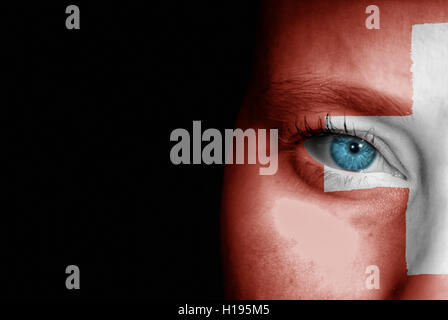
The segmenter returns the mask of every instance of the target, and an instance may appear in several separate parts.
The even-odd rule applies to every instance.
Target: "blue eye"
[[[330,154],[334,162],[342,169],[350,171],[360,171],[368,168],[372,164],[378,152],[370,144],[363,140],[355,137],[347,136],[335,136],[332,140],[330,146]]]

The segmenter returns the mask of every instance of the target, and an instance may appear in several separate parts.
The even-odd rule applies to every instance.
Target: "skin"
[[[259,165],[226,166],[222,205],[222,236],[226,291],[229,298],[244,299],[448,299],[448,275],[406,275],[406,214],[415,214],[421,222],[415,231],[423,238],[445,222],[441,212],[448,213],[447,194],[448,154],[440,151],[440,145],[428,142],[437,137],[437,141],[448,141],[448,112],[441,106],[433,112],[421,113],[416,131],[416,123],[411,121],[391,125],[379,124],[378,134],[390,137],[391,148],[402,162],[408,176],[409,188],[378,188],[345,192],[326,193],[295,167],[304,168],[310,163],[319,164],[306,151],[302,142],[292,151],[297,155],[293,162],[289,153],[279,152],[279,171],[273,176],[259,176]],[[359,1],[299,1],[277,0],[263,2],[261,13],[258,44],[252,80],[237,123],[238,128],[274,128],[267,113],[276,111],[276,101],[262,108],[263,96],[270,84],[303,75],[335,79],[340,82],[374,90],[400,101],[402,115],[412,113],[412,76],[410,72],[411,29],[413,24],[448,22],[448,5],[442,1],[378,1],[374,3],[381,9],[381,30],[369,30],[365,28],[365,9],[370,3]],[[424,263],[437,238],[415,243],[417,252],[407,263]],[[369,265],[377,265],[381,273],[381,286],[379,290],[368,290],[364,284],[368,275],[364,272]],[[335,115],[346,114],[342,108]]]

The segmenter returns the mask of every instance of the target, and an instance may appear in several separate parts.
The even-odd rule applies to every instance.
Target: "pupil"
[[[360,147],[361,147],[359,143],[353,142],[351,144],[350,142],[349,148],[352,153],[358,153],[360,149]]]

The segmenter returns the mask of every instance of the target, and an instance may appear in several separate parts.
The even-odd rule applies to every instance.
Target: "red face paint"
[[[373,116],[404,117],[412,114],[411,31],[414,24],[448,22],[448,6],[436,1],[425,4],[381,1],[375,4],[381,9],[381,30],[370,30],[365,27],[365,7],[369,4],[357,1],[338,2],[324,1],[313,2],[275,1],[267,3],[261,19],[261,34],[254,79],[239,121],[240,127],[257,127],[280,128],[279,168],[275,177],[259,176],[255,166],[227,167],[224,187],[222,229],[227,291],[230,297],[249,299],[355,299],[432,298],[437,287],[437,297],[448,297],[445,283],[446,275],[407,276],[406,259],[406,212],[409,204],[417,208],[424,200],[420,194],[413,195],[408,188],[391,188],[387,187],[331,192],[324,192],[325,167],[304,149],[304,137],[293,136],[296,128],[308,127],[309,131],[322,129],[328,116]],[[376,265],[380,273],[380,289],[366,288],[366,267]],[[402,131],[413,130],[403,125]]]

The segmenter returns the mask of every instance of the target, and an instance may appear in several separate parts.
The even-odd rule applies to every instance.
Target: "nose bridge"
[[[425,189],[426,201],[424,211],[424,215],[427,223],[423,227],[428,229],[423,231],[428,235],[426,238],[427,242],[424,247],[427,251],[426,256],[427,261],[425,261],[429,269],[436,273],[448,274],[448,157],[446,150],[437,157],[430,161],[429,170],[426,170],[427,174],[422,187]]]
[[[423,151],[423,163],[420,173],[422,177],[417,196],[418,202],[413,204],[413,208],[408,208],[408,213],[418,225],[407,226],[407,259],[414,257],[408,267],[409,276],[398,298],[403,299],[448,299],[448,148],[446,132],[442,129],[432,135],[437,143],[427,143]],[[427,136],[425,140],[430,141]],[[408,255],[408,251],[413,253]]]
[[[416,190],[416,201],[408,207],[407,218],[407,240],[406,245],[408,268],[408,274],[415,276],[424,274],[431,275],[448,275],[448,147],[446,141],[448,141],[448,130],[442,127],[432,126],[425,126],[427,130],[420,135],[421,157],[420,180]],[[419,278],[420,282],[428,280],[428,278]],[[440,281],[448,281],[446,276]]]
[[[448,275],[448,142],[448,126],[444,125],[448,119],[439,113],[438,121],[434,119],[436,125],[428,132],[427,141],[427,147],[424,156],[425,167],[423,171],[424,175],[422,182],[422,187],[423,191],[426,196],[425,215],[430,223],[428,226],[432,232],[433,242],[430,248],[438,248],[444,252],[446,257],[446,272]]]

